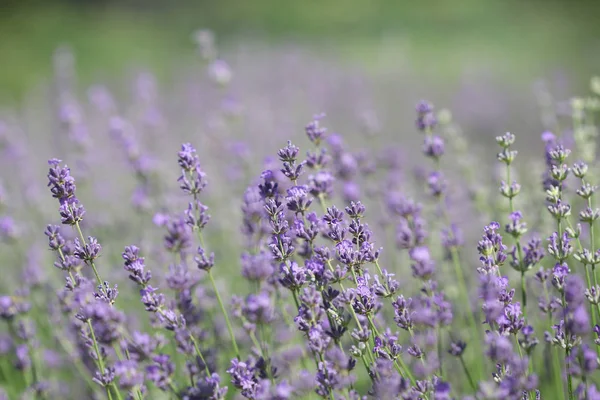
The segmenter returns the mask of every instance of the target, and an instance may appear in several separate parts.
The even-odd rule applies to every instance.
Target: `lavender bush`
[[[354,151],[342,134],[330,132],[325,114],[305,118],[304,137],[284,134],[263,122],[263,131],[254,135],[234,92],[232,69],[219,56],[211,32],[201,31],[194,36],[207,77],[199,80],[203,95],[187,109],[199,112],[193,122],[205,126],[204,104],[210,109],[210,128],[177,148],[171,134],[186,125],[176,102],[164,104],[152,75],[142,74],[135,80],[135,99],[124,107],[105,86],[93,86],[83,101],[74,87],[73,57],[64,48],[56,55],[55,124],[48,124],[47,149],[70,162],[49,158],[44,192],[43,171],[33,152],[35,141],[25,133],[36,120],[8,115],[0,124],[2,183],[0,187],[0,232],[3,267],[0,302],[0,399],[311,399],[599,399],[600,289],[598,282],[600,252],[595,227],[600,211],[595,206],[597,175],[595,116],[600,109],[600,79],[592,80],[591,96],[544,106],[544,121],[551,129],[540,134],[539,157],[518,157],[516,136],[508,132],[496,138],[496,151],[474,148],[447,110],[437,110],[426,100],[416,104],[412,136],[420,136],[422,157],[403,156],[395,141],[374,140],[381,128],[373,114],[364,115],[361,140]],[[420,150],[408,141],[407,153]],[[264,139],[260,150],[251,139]],[[260,162],[261,150],[272,154]]]

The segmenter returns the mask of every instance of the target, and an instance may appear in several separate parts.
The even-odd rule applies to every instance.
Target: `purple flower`
[[[527,244],[524,248],[523,265],[525,269],[530,269],[537,265],[541,261],[544,256],[544,251],[542,247],[542,243],[540,238],[535,237],[529,240]]]
[[[433,129],[437,124],[437,120],[433,112],[433,105],[428,102],[423,100],[416,105],[417,116],[416,125],[419,130],[424,131],[429,131]]]
[[[288,266],[288,263],[282,263],[280,266],[280,276],[279,281],[281,285],[293,291],[297,291],[303,286],[307,279],[307,269],[298,265],[295,261],[291,261]]]
[[[0,296],[0,318],[7,320],[12,319],[17,313],[17,309],[15,304],[13,300],[10,296]]]
[[[53,197],[59,200],[61,204],[75,197],[75,192],[76,188],[74,179],[70,174],[70,168],[65,165],[60,167],[62,160],[56,159],[52,159],[48,161],[48,165],[50,166],[47,177],[48,177],[48,188],[49,186]]]
[[[175,218],[170,218],[166,224],[167,233],[164,238],[165,248],[172,252],[178,252],[186,250],[191,246],[191,241],[192,241],[190,229],[183,217],[180,216]]]
[[[516,334],[524,327],[525,321],[522,316],[521,307],[519,303],[513,303],[506,306],[504,310],[504,314],[497,319],[498,324],[500,333],[511,334]]]
[[[288,209],[293,212],[302,214],[307,211],[310,206],[312,202],[312,198],[309,195],[307,186],[301,185],[303,186],[294,186],[288,189],[286,199]]]
[[[0,239],[5,240],[16,239],[19,235],[19,230],[14,220],[11,216],[0,216]]]
[[[280,161],[285,162],[291,163],[296,161],[297,160],[297,156],[299,152],[299,148],[297,146],[293,145],[291,141],[288,141],[288,142],[287,146],[283,148],[278,151],[278,156],[280,160]]]
[[[435,399],[444,400],[450,400],[451,398],[451,386],[449,383],[440,381],[435,384],[434,391],[435,395]]]
[[[480,261],[482,265],[482,271],[489,273],[498,269],[505,261],[507,256],[506,253],[507,248],[503,243],[502,236],[496,232],[500,226],[497,222],[491,222],[488,226],[484,227],[484,234],[477,247],[480,255]]]
[[[357,287],[354,291],[355,296],[352,305],[356,313],[363,315],[367,315],[371,313],[375,308],[376,304],[376,297],[371,288],[369,284],[369,275],[365,274],[363,277],[359,277],[357,281]]]
[[[275,319],[275,312],[273,303],[269,293],[263,291],[258,294],[251,294],[247,297],[242,309],[243,314],[249,322],[257,324],[269,324]]]
[[[273,275],[275,271],[275,266],[273,265],[272,258],[268,253],[262,251],[256,254],[243,253],[241,257],[242,275],[247,279],[251,281],[265,281]]]
[[[96,238],[90,236],[85,244],[81,243],[78,238],[74,238],[74,250],[73,255],[86,263],[90,263],[100,256],[99,255],[102,248],[98,242]]]
[[[66,243],[66,241],[60,232],[60,227],[56,225],[48,225],[43,233],[48,237],[49,245],[50,249],[55,251],[63,247]]]
[[[442,196],[445,192],[447,185],[445,178],[442,172],[436,171],[430,173],[427,179],[427,183],[431,193],[435,197]]]
[[[315,174],[308,177],[308,186],[311,194],[316,197],[322,197],[320,196],[329,197],[333,190],[333,184],[335,179],[330,172],[326,171],[320,171]]]
[[[150,271],[145,271],[145,261],[143,257],[139,257],[139,249],[135,246],[127,246],[122,254],[122,257],[125,261],[124,265],[124,269],[129,273],[129,279],[135,282],[139,285],[145,287],[151,279],[151,275]]]
[[[423,151],[426,156],[431,157],[435,159],[440,158],[444,153],[444,142],[442,138],[436,135],[426,136],[423,146]]]
[[[241,394],[247,398],[251,399],[255,398],[255,394],[258,387],[258,381],[255,375],[254,368],[247,363],[240,361],[236,358],[231,361],[231,366],[227,371],[231,377],[231,383],[237,388],[241,390]]]
[[[194,148],[188,143],[182,145],[181,149],[178,153],[178,163],[181,168],[181,175],[178,179],[179,184],[182,191],[195,197],[204,189],[207,184],[206,178],[206,174],[201,170],[198,157]]]
[[[146,377],[160,389],[164,391],[169,390],[169,385],[171,381],[171,377],[175,371],[175,367],[174,363],[170,361],[169,355],[163,354],[158,354],[152,358],[153,364],[146,367]]]
[[[320,121],[325,117],[325,114],[320,114],[314,116],[312,121],[305,127],[305,131],[307,136],[311,142],[318,146],[319,146],[321,142],[324,138],[327,131],[328,130],[320,125]]]
[[[196,263],[198,268],[202,270],[207,271],[211,269],[214,265],[214,253],[210,253],[208,256],[203,248],[199,246],[197,250],[198,256],[195,257],[194,260]]]
[[[61,223],[67,225],[75,225],[82,221],[86,211],[82,205],[77,198],[70,198],[59,206],[59,213],[61,217]]]
[[[119,380],[119,384],[121,388],[128,390],[140,385],[144,383],[144,376],[137,362],[132,360],[124,360],[115,362],[114,369],[115,377]]]
[[[15,364],[15,368],[19,370],[28,370],[31,366],[31,361],[29,349],[26,344],[21,344],[16,346],[15,351],[15,357],[16,355]]]
[[[412,248],[409,254],[413,264],[411,264],[412,271],[414,276],[420,278],[418,279],[427,280],[435,271],[435,265],[430,255],[429,249],[424,246]]]
[[[455,248],[464,245],[464,240],[463,233],[459,226],[453,223],[449,228],[443,228],[441,234],[442,232],[442,245],[447,249]]]

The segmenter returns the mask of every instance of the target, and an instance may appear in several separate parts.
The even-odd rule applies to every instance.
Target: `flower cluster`
[[[487,172],[469,146],[446,110],[439,111],[427,100],[417,103],[415,125],[422,142],[417,168],[411,171],[399,149],[374,140],[353,151],[352,140],[325,127],[337,123],[319,113],[306,124],[303,137],[280,137],[269,131],[269,141],[263,143],[273,156],[255,164],[252,145],[228,139],[246,129],[236,100],[231,67],[218,56],[214,35],[201,30],[194,35],[210,87],[201,87],[219,99],[212,119],[197,124],[202,134],[176,148],[169,133],[180,126],[160,100],[157,82],[146,73],[136,79],[133,111],[122,109],[104,86],[89,89],[90,113],[65,86],[59,91],[60,121],[74,147],[55,147],[74,169],[57,159],[48,160],[48,201],[58,201],[58,213],[46,214],[44,207],[18,202],[9,176],[0,187],[0,250],[7,277],[0,286],[0,398],[170,399],[221,399],[282,400],[299,398],[432,400],[437,399],[599,399],[600,337],[600,249],[595,229],[600,210],[595,206],[598,176],[592,132],[600,99],[572,101],[573,129],[543,133],[540,163],[517,155],[515,134],[497,136],[499,172],[486,182],[478,177]],[[104,159],[96,124],[111,136],[110,154],[124,154],[125,160]],[[0,122],[1,165],[18,135],[8,135]],[[119,165],[113,181],[94,186],[96,172]],[[61,52],[59,74],[65,74],[69,58]],[[157,168],[162,153],[167,154],[170,167]],[[44,232],[48,253],[37,242]],[[133,194],[131,203],[122,193]]]

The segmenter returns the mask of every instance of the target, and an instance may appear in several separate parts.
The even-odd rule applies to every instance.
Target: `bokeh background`
[[[392,73],[400,69],[412,69],[424,80],[459,83],[478,73],[497,80],[511,82],[518,87],[540,77],[564,80],[574,86],[584,84],[590,74],[598,70],[600,59],[600,25],[598,21],[600,6],[596,1],[531,0],[527,1],[462,0],[458,1],[332,0],[281,1],[277,0],[162,1],[154,0],[1,0],[0,5],[0,99],[3,103],[20,101],[28,90],[47,81],[52,69],[51,62],[52,53],[59,44],[69,44],[77,55],[79,75],[83,82],[91,83],[121,74],[141,65],[149,68],[163,79],[173,77],[173,71],[194,56],[194,46],[190,39],[191,32],[200,27],[213,29],[218,35],[221,49],[232,52],[246,45],[259,43],[274,51],[282,46],[299,46],[321,57],[358,65],[375,73]]]

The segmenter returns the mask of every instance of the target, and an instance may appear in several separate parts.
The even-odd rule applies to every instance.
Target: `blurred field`
[[[476,289],[477,245],[483,226],[491,220],[506,221],[510,206],[498,194],[499,180],[519,179],[524,189],[516,203],[526,216],[531,229],[545,239],[555,228],[555,221],[546,211],[540,177],[546,168],[540,133],[549,128],[569,138],[585,133],[590,143],[570,142],[577,155],[593,151],[598,130],[595,123],[600,101],[594,97],[581,127],[569,102],[572,95],[589,96],[590,76],[600,71],[600,28],[596,3],[579,1],[401,1],[397,0],[283,1],[269,0],[173,1],[8,1],[0,4],[0,164],[1,176],[0,209],[6,240],[0,240],[0,256],[7,279],[0,280],[0,293],[12,295],[15,282],[21,282],[56,309],[54,290],[63,285],[63,274],[49,267],[54,260],[41,234],[46,223],[58,221],[57,205],[46,189],[47,160],[57,156],[73,167],[78,197],[89,211],[81,225],[102,243],[101,273],[123,290],[119,298],[132,329],[149,325],[139,300],[139,288],[126,281],[121,254],[124,245],[138,243],[154,273],[153,282],[163,285],[176,271],[170,264],[187,268],[193,253],[172,254],[161,247],[166,232],[161,219],[179,216],[190,198],[179,190],[177,152],[181,143],[192,142],[210,183],[202,195],[213,216],[205,234],[207,248],[217,255],[216,281],[228,305],[232,294],[248,294],[263,289],[240,277],[242,253],[267,249],[267,233],[261,233],[263,198],[253,199],[262,171],[281,169],[275,154],[289,140],[299,144],[303,155],[310,148],[304,128],[313,114],[324,111],[333,170],[339,176],[330,203],[344,205],[353,198],[364,198],[375,242],[385,248],[381,263],[399,276],[402,293],[412,295],[421,290],[407,277],[412,274],[406,247],[396,252],[397,232],[407,215],[395,215],[394,204],[406,195],[423,202],[433,256],[440,264],[439,281],[453,302],[469,290],[460,290],[456,271],[464,270],[469,288]],[[207,310],[208,318],[197,318],[197,327],[209,331],[201,346],[216,349],[215,368],[229,382],[225,369],[233,355],[224,338],[225,326],[216,315],[215,289],[202,284],[194,294],[200,310]],[[433,101],[437,111],[448,108],[453,113],[439,112],[440,132],[447,144],[447,155],[431,164],[422,156],[423,136],[415,129],[415,104],[421,97]],[[219,55],[231,68],[233,79],[216,80],[213,68],[222,62],[208,57],[203,63],[191,34],[200,27],[215,31]],[[519,159],[511,173],[498,169],[494,136],[511,130],[518,138]],[[55,348],[54,338],[72,330],[68,325],[49,320],[40,300],[33,313],[43,347]],[[464,231],[463,261],[451,267],[439,233],[452,221]],[[447,174],[448,190],[442,201],[426,195],[425,184],[439,169]],[[544,350],[534,355],[545,399],[561,397],[552,390]],[[66,363],[58,369],[72,397],[90,398],[88,389],[74,384],[72,366]],[[275,349],[283,353],[291,324],[280,323]],[[468,307],[456,307],[456,332],[465,333]],[[55,70],[53,60],[60,45],[72,49],[77,65],[72,65],[69,51],[63,52],[60,67]],[[246,224],[258,215],[258,239],[247,240]],[[532,319],[538,334],[547,329],[545,317],[534,313]],[[480,353],[470,352],[465,360],[479,373]],[[235,323],[246,349],[253,348],[240,320]],[[369,380],[366,370],[358,374],[358,387],[366,393]],[[465,393],[466,380],[451,376],[456,389]],[[29,384],[20,381],[6,386],[16,394]],[[590,165],[590,182],[597,182],[597,163]],[[194,265],[188,283],[204,277]],[[53,368],[45,368],[41,378],[55,379]],[[148,399],[164,398],[152,386]],[[177,374],[178,384],[188,385],[185,374]],[[506,272],[517,286],[520,273]],[[0,357],[0,367],[11,367],[9,359]],[[591,247],[598,248],[593,232],[589,234]],[[457,361],[447,362],[453,372]],[[75,360],[90,360],[84,353]],[[185,360],[176,360],[181,371]],[[9,375],[0,384],[13,382]]]
[[[277,0],[173,2],[99,1],[13,1],[0,4],[0,50],[2,65],[0,76],[0,103],[19,101],[29,89],[47,81],[51,73],[51,55],[59,44],[70,44],[77,55],[79,72],[83,83],[106,79],[140,66],[147,66],[164,78],[170,76],[175,68],[194,55],[190,35],[198,27],[215,29],[226,52],[251,40],[274,45],[297,43],[322,56],[360,64],[381,73],[393,74],[399,67],[417,70],[425,79],[456,80],[467,71],[480,70],[512,81],[529,82],[535,78],[548,76],[564,70],[580,86],[600,65],[600,27],[597,23],[598,2],[574,1],[436,1],[414,2],[389,0],[291,1],[282,6]]]

